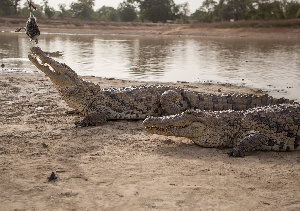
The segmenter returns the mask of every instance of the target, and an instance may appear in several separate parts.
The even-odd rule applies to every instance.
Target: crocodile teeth
[[[167,132],[168,129],[176,129],[185,128],[185,126],[170,126],[166,127],[152,126],[145,126],[145,129],[149,130],[153,129],[162,131]]]

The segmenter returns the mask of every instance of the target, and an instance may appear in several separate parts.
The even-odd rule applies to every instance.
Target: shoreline
[[[196,87],[200,87],[204,88],[201,92],[207,93],[218,94],[222,93],[247,94],[262,95],[267,94],[275,98],[284,98],[292,100],[299,103],[299,99],[291,99],[287,97],[282,93],[278,93],[278,91],[270,89],[265,88],[254,87],[253,85],[249,85],[236,83],[225,83],[214,81],[205,82],[207,81],[200,82],[182,81],[154,81],[134,80],[111,77],[105,77],[90,75],[78,75],[85,80],[87,80],[97,84],[100,83],[105,86],[103,88],[108,88],[125,87],[119,84],[126,84],[126,86],[149,85],[161,85],[174,86],[182,88],[194,89]],[[0,75],[11,74],[16,74],[21,75],[25,74],[39,75],[43,75],[46,77],[41,71],[37,70],[25,72],[21,70],[11,71],[3,70],[5,71],[0,71]],[[104,81],[110,82],[108,83]]]
[[[112,35],[126,35],[149,36],[184,36],[207,37],[246,37],[255,38],[300,39],[300,28],[278,27],[260,27],[247,27],[249,26],[234,28],[235,27],[230,28],[230,23],[226,23],[224,27],[215,24],[197,23],[182,24],[174,23],[158,23],[126,22],[108,22],[96,20],[70,19],[38,19],[37,22],[41,32],[41,34],[46,33],[58,33],[81,34]],[[12,32],[18,27],[25,26],[27,19],[25,18],[1,18],[2,22],[2,31]]]
[[[114,88],[130,86],[147,85],[163,85],[183,88],[198,91],[205,93],[220,94],[227,94],[231,93],[240,94],[250,94],[261,95],[268,94],[268,92],[258,88],[242,85],[230,83],[210,82],[190,82],[184,81],[170,82],[148,81],[138,80],[134,80],[115,78],[102,77],[90,75],[81,76],[79,75],[82,79],[101,85],[101,88]],[[25,72],[20,70],[9,72],[11,71],[0,71],[0,78],[7,76],[15,77],[26,77],[30,76],[41,78],[39,77],[47,78],[47,76],[42,72],[38,70],[30,72]]]
[[[283,98],[291,100],[296,103],[300,103],[300,98],[291,94],[287,94],[289,89],[288,87],[285,89],[275,87],[273,88],[268,88],[256,87],[253,85],[242,83],[233,83],[213,81],[197,81],[163,81],[141,80],[134,80],[119,78],[104,77],[91,75],[79,75],[82,79],[97,83],[103,83],[105,86],[105,88],[118,87],[124,87],[119,84],[126,84],[126,86],[147,85],[161,85],[174,86],[183,88],[187,88],[204,87],[204,93],[220,94],[220,92],[228,93],[241,94],[239,93],[245,94],[245,93],[249,94],[260,95],[267,94],[275,98]],[[27,74],[32,74],[45,75],[41,71],[37,70],[27,72],[22,70],[10,71],[5,70],[3,71],[0,70],[0,74],[20,74],[18,75]],[[109,81],[111,85],[106,86],[107,83],[102,81]]]

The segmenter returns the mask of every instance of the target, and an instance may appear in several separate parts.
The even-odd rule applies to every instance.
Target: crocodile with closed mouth
[[[145,128],[149,133],[169,136],[185,137],[190,139],[195,143],[203,147],[234,148],[230,151],[230,155],[236,157],[244,157],[246,152],[256,150],[289,151],[300,150],[300,106],[297,102],[292,104],[285,104],[266,106],[256,108],[252,108],[245,111],[232,111],[234,110],[217,111],[188,110],[178,114],[160,117],[148,117],[142,122]]]

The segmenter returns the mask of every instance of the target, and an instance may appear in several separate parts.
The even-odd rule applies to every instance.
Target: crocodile
[[[234,110],[217,111],[188,110],[178,114],[160,117],[156,117],[150,116],[143,121],[143,125],[149,133],[169,136],[186,137],[193,141],[194,143],[203,147],[232,148],[228,154],[235,157],[244,157],[246,153],[255,150],[278,151],[289,151],[300,150],[299,141],[300,143],[300,104],[296,103],[288,104],[273,105],[253,108],[243,111],[232,111]]]
[[[98,125],[106,122],[106,120],[127,119],[144,119],[148,116],[161,116],[179,113],[188,109],[216,110],[224,110],[228,109],[239,110],[244,110],[249,108],[263,105],[276,104],[290,102],[290,100],[282,98],[278,99],[272,97],[266,94],[262,95],[220,94],[222,95],[207,94],[184,89],[170,86],[158,85],[147,85],[105,89],[91,82],[82,79],[68,66],[49,57],[38,47],[32,47],[31,52],[28,56],[29,60],[51,80],[64,101],[70,106],[85,117],[82,121],[76,122],[76,126],[83,126]]]

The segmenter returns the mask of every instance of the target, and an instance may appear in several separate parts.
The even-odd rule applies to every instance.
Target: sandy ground
[[[202,148],[183,138],[167,137],[149,134],[142,129],[141,121],[111,121],[102,126],[85,128],[75,128],[74,122],[80,120],[82,116],[65,114],[70,109],[60,97],[52,84],[44,74],[36,73],[32,74],[0,72],[0,79],[0,168],[0,210],[203,210],[300,210],[300,154],[296,152],[256,152],[247,157],[235,159],[227,156],[228,149]],[[90,21],[68,23],[60,20],[38,20],[41,32],[117,34],[158,35],[228,36],[281,37],[299,37],[300,29],[256,29],[252,28],[228,29],[214,29],[194,25],[137,23],[124,25],[109,24]],[[223,92],[255,93],[258,91],[243,87],[237,87],[228,85],[182,84],[168,84],[189,89],[216,93],[219,89]],[[104,87],[117,87],[150,83],[137,82],[90,77],[84,77]],[[21,25],[6,18],[6,23],[1,22],[1,30],[10,32]],[[48,178],[53,171],[58,179],[49,182]]]
[[[228,149],[202,148],[183,138],[168,137],[149,134],[142,129],[141,121],[111,121],[102,126],[85,128],[75,128],[74,122],[80,120],[82,116],[65,114],[70,109],[60,97],[51,82],[42,74],[7,73],[3,72],[0,75],[0,100],[1,104],[0,119],[0,210],[299,210],[300,206],[300,154],[296,152],[256,152],[245,158],[232,158],[227,155]],[[228,85],[180,84],[170,84],[194,90],[210,92],[232,92],[251,93],[256,91],[243,87],[236,87]],[[116,87],[140,84],[143,83],[90,77],[86,78],[104,87]],[[49,182],[48,178],[53,171],[58,178]]]

